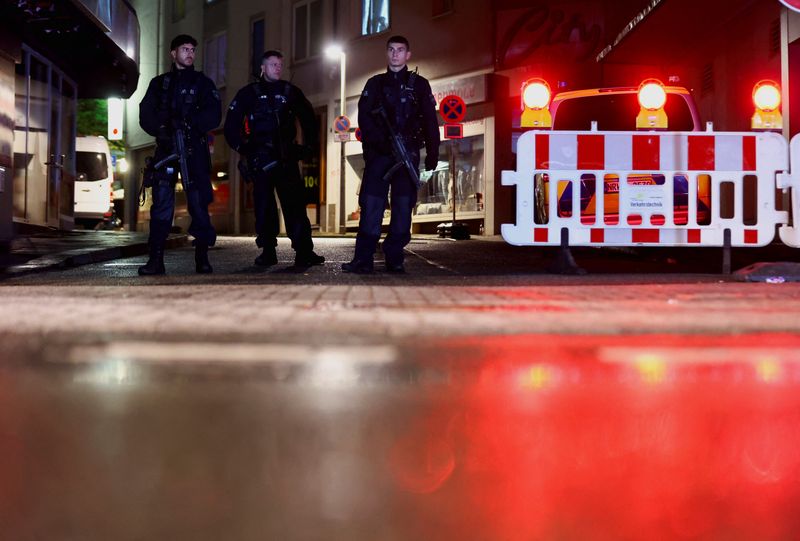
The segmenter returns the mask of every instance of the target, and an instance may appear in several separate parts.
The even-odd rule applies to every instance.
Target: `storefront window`
[[[433,172],[422,172],[421,178],[425,180],[418,194],[418,201],[416,209],[416,216],[453,213],[454,198],[457,212],[476,212],[484,210],[484,181],[483,177],[484,165],[484,139],[483,134],[464,138],[444,141],[440,148],[439,164]],[[425,161],[425,153],[423,148],[421,162]]]
[[[211,155],[212,164],[211,179],[214,199],[209,208],[209,212],[213,215],[226,215],[232,212],[231,197],[231,185],[229,175],[229,162],[231,158],[230,148],[225,141],[222,130],[216,130],[209,134],[209,148]]]
[[[360,188],[360,183],[365,170],[365,162],[362,154],[347,156],[347,191],[348,193],[346,207],[346,219],[348,222],[353,221],[358,221],[360,217],[360,208],[358,202],[358,196],[357,192]],[[389,215],[387,209],[385,217]]]
[[[422,181],[414,214],[414,221],[442,220],[452,216],[454,200],[456,205],[456,213],[478,213],[484,211],[484,135],[480,134],[456,140],[446,140],[441,143],[438,165],[434,171],[421,171],[420,176]],[[347,189],[346,216],[350,226],[359,220],[359,209],[356,188],[363,177],[365,166],[362,154],[347,155]],[[419,164],[424,164],[426,153],[423,147]],[[389,219],[390,213],[387,205],[384,218]]]

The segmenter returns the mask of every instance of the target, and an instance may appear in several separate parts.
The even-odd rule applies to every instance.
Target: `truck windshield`
[[[591,129],[591,121],[598,121],[597,129],[603,131],[634,131],[636,127],[636,118],[640,109],[636,94],[613,94],[609,93],[591,96],[568,99],[559,104],[553,122],[553,130],[583,131]],[[680,95],[668,94],[665,110],[668,118],[668,131],[691,131],[695,129],[690,109],[685,101]]]
[[[82,173],[86,177],[78,180],[93,181],[102,180],[108,178],[108,166],[105,154],[101,153],[76,151],[76,172],[79,177]]]

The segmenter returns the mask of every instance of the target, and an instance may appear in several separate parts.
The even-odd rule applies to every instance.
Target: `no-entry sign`
[[[350,125],[350,119],[346,116],[342,115],[337,117],[334,121],[334,125],[333,126],[334,130],[338,133],[344,133],[349,131]]]
[[[456,95],[447,95],[440,102],[440,106],[439,110],[440,114],[446,123],[457,123],[463,121],[466,111],[466,106],[464,100],[460,97]]]
[[[791,9],[795,11],[800,12],[800,0],[780,0],[784,5]]]

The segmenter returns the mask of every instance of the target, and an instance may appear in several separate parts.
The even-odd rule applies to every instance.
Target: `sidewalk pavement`
[[[9,251],[0,253],[0,276],[17,275],[57,268],[68,268],[91,263],[141,255],[148,253],[147,239],[149,234],[143,232],[76,230],[71,231],[43,228],[24,228],[12,240]],[[176,248],[188,244],[188,234],[171,234],[167,241],[167,248]]]
[[[17,231],[8,251],[0,251],[0,279],[53,269],[64,269],[93,263],[143,255],[148,253],[147,232],[78,230],[68,231],[17,223]],[[637,248],[610,249],[601,251],[591,248],[575,248],[575,256],[579,264],[588,266],[590,272],[606,272],[619,273],[642,272],[649,274],[682,272],[686,273],[709,272],[716,273],[721,255],[721,248]],[[800,250],[776,243],[764,248],[735,250],[732,269],[740,269],[732,275],[734,280],[755,282],[800,281]],[[443,250],[443,246],[437,245],[436,251],[438,266],[443,269],[456,268],[468,274],[483,265],[492,265],[520,248],[508,246],[500,236],[474,238],[485,242],[501,244],[506,250],[486,250],[470,251],[469,263],[464,260],[464,250]],[[190,244],[187,233],[172,233],[167,241],[167,249],[179,248]],[[557,247],[536,249],[539,259],[546,261],[557,256]],[[314,238],[343,238],[342,235],[315,233]],[[439,236],[415,234],[417,240],[435,239]],[[517,262],[522,256],[518,254],[512,257]],[[621,263],[617,259],[630,253]],[[531,250],[526,250],[526,257],[530,258]],[[513,274],[519,270],[505,269]],[[417,252],[419,246],[411,246]],[[637,263],[631,268],[633,259]],[[461,245],[455,242],[453,248]]]

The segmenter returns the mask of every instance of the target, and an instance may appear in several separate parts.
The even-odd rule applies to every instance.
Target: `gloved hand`
[[[425,171],[431,171],[435,170],[438,164],[438,156],[429,154],[425,159]]]

